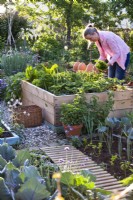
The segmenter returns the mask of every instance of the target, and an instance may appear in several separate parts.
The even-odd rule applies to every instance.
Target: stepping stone
[[[125,189],[118,181],[117,179],[113,177],[113,176],[103,169],[88,157],[85,155],[80,151],[74,147],[70,145],[64,145],[60,146],[56,146],[46,147],[41,148],[51,159],[54,163],[58,165],[61,170],[68,169],[72,171],[74,173],[78,173],[82,170],[88,169],[89,170],[96,176],[96,180],[95,184],[97,188],[100,188],[105,189],[109,191],[121,191]]]

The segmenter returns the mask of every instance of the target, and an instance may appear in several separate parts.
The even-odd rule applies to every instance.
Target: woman
[[[117,35],[112,32],[108,31],[100,31],[91,25],[88,25],[84,31],[84,37],[85,39],[95,43],[99,51],[100,55],[99,59],[101,60],[108,61],[108,77],[113,78],[117,78],[120,80],[124,79],[125,77],[126,70],[128,66],[130,59],[130,49],[126,43]]]

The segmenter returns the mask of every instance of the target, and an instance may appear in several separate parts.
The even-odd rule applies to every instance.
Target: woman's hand
[[[111,65],[109,61],[107,64],[108,66],[112,66],[112,63]]]

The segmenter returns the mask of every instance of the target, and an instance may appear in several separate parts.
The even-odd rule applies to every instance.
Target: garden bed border
[[[19,136],[12,131],[11,130],[9,126],[2,120],[1,121],[2,124],[7,130],[8,131],[12,134],[12,137],[0,138],[0,144],[3,144],[5,142],[9,144],[9,145],[13,145],[18,144],[20,143],[20,139]]]

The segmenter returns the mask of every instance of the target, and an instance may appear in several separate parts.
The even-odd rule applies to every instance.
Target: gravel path
[[[58,134],[53,131],[47,126],[46,126],[44,122],[42,125],[37,127],[31,128],[25,128],[23,129],[17,128],[16,134],[20,135],[21,139],[21,142],[19,146],[18,147],[19,149],[28,148],[32,148],[30,147],[36,148],[40,148],[44,146],[60,145],[67,144],[68,144],[68,140],[66,139],[64,134]],[[5,102],[0,102],[0,110],[2,114],[0,115],[2,116],[1,119],[3,119],[4,122],[11,127],[11,114],[8,110],[7,106],[6,106]]]

